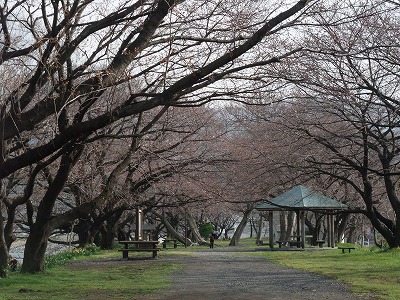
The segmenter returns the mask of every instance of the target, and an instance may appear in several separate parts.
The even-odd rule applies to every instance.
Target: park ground
[[[365,248],[358,248],[350,253],[342,253],[337,249],[312,249],[304,251],[271,251],[264,247],[256,247],[253,239],[244,239],[239,247],[229,247],[222,242],[217,243],[214,249],[199,246],[185,248],[181,246],[176,249],[170,248],[161,251],[157,259],[147,259],[148,253],[138,254],[127,261],[122,259],[116,250],[103,252],[87,257],[80,257],[67,261],[64,265],[47,269],[43,274],[25,275],[14,272],[10,274],[9,278],[0,280],[0,300],[17,299],[134,299],[140,300],[183,299],[270,299],[400,299],[400,254],[399,250],[383,251],[372,250]]]

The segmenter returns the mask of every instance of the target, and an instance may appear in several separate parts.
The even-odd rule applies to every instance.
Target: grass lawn
[[[280,264],[329,276],[349,284],[353,292],[371,294],[383,299],[400,299],[400,249],[394,249],[387,251],[372,250],[368,248],[357,248],[349,253],[342,253],[341,250],[336,249],[308,251],[273,251],[263,252],[262,255]]]
[[[168,287],[171,283],[167,275],[182,267],[182,265],[160,260],[137,260],[125,262],[120,260],[121,254],[115,251],[102,251],[98,254],[88,256],[78,256],[72,262],[57,267],[57,261],[64,257],[56,257],[50,263],[54,265],[41,274],[22,274],[12,271],[7,279],[0,279],[0,300],[47,299],[84,299],[88,300],[113,299],[133,299],[138,296],[155,293]],[[393,249],[389,251],[380,251],[367,248],[357,248],[349,253],[343,253],[337,249],[301,251],[273,251],[239,252],[242,251],[266,248],[268,246],[257,247],[254,239],[241,239],[239,246],[233,247],[242,255],[259,255],[283,265],[326,275],[349,284],[352,290],[357,293],[364,293],[384,299],[400,299],[400,249]],[[179,244],[178,249],[165,251],[162,255],[189,255],[193,251],[208,250],[207,246],[184,247]],[[228,241],[216,240],[214,251],[229,249]]]
[[[384,299],[396,300],[400,298],[400,248],[383,251],[376,248],[362,247],[356,247],[356,249],[344,253],[338,249],[333,249],[321,250],[318,248],[308,251],[264,251],[256,252],[253,254],[263,256],[276,262],[283,265],[312,272],[329,276],[350,285],[352,291],[356,293],[364,293]],[[247,250],[261,248],[256,246],[254,238],[241,239],[237,248]],[[226,247],[229,242],[215,240],[215,246]],[[268,247],[267,244],[261,247]]]
[[[166,288],[171,284],[170,280],[165,276],[179,268],[179,265],[170,263],[160,260],[141,260],[118,263],[121,254],[113,252],[103,252],[99,255],[95,255],[90,257],[80,257],[72,264],[68,263],[64,266],[53,267],[40,274],[21,274],[18,272],[10,273],[8,278],[4,279],[0,279],[0,300],[47,299],[133,299],[137,296],[152,293]],[[88,259],[92,263],[87,265]],[[111,261],[118,262],[113,264]]]

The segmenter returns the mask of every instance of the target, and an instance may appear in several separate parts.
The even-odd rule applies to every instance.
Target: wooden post
[[[334,248],[335,246],[335,215],[331,215],[331,247]]]
[[[142,234],[143,228],[143,217],[141,208],[139,206],[137,207],[136,208],[136,227],[135,236],[135,240],[143,240],[143,232]]]
[[[326,219],[327,225],[326,227],[327,231],[327,241],[328,247],[331,247],[331,226],[330,222],[331,224],[330,215],[328,214],[326,215],[327,221]]]
[[[269,211],[268,219],[269,223],[269,245],[271,249],[274,247],[274,243],[273,228],[273,211]]]
[[[184,210],[185,214],[185,245],[184,243],[185,247],[186,248],[187,248],[188,234],[188,228],[187,230],[188,225],[187,214],[187,210],[186,206]]]
[[[304,250],[305,246],[305,211],[302,211],[300,212],[301,216],[301,246]]]
[[[328,247],[334,248],[335,246],[335,236],[334,215],[330,214],[328,216],[327,214],[328,224],[327,228],[328,232]]]
[[[298,209],[296,212],[296,226],[297,224],[296,228],[297,226],[296,232],[297,230],[296,234],[297,238],[295,239],[298,241],[300,241],[300,237],[299,236],[301,231],[300,224],[300,212]]]

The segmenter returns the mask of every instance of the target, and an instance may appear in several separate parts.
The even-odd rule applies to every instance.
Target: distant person
[[[12,257],[9,264],[11,269],[11,271],[16,271],[17,269],[18,264],[18,260],[16,258]]]
[[[210,237],[210,248],[213,249],[214,247],[214,243],[215,239],[214,234],[211,234]]]

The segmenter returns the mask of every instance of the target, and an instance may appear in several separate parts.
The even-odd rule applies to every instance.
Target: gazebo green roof
[[[276,197],[265,203],[260,204],[255,208],[258,210],[273,210],[286,209],[313,210],[317,209],[322,210],[341,210],[349,208],[345,204],[341,203],[334,199],[329,198],[302,185],[299,185],[294,187],[286,192]]]

